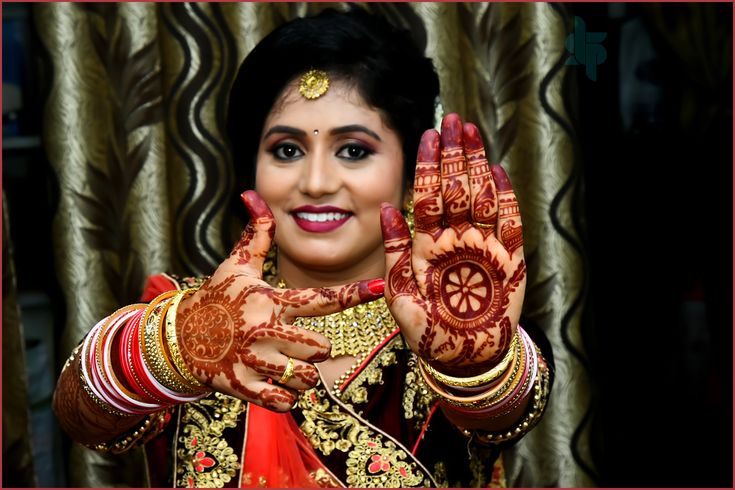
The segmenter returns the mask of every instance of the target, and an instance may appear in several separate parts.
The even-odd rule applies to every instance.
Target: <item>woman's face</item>
[[[290,85],[266,119],[258,152],[256,172],[256,189],[273,211],[277,225],[275,240],[279,247],[278,264],[279,274],[292,287],[339,284],[384,275],[384,256],[380,223],[380,206],[384,201],[400,208],[403,191],[403,155],[399,136],[385,125],[378,111],[368,106],[355,89],[337,81],[332,83],[325,94],[314,100],[307,100],[300,95],[296,84]]]

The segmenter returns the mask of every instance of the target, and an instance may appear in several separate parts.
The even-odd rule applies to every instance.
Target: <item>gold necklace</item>
[[[293,325],[322,334],[328,338],[332,345],[330,357],[336,357],[344,355],[350,355],[357,358],[363,358],[394,331],[398,327],[387,306],[386,300],[382,297],[374,301],[358,305],[333,314],[311,317],[298,317],[293,321]],[[286,287],[285,282],[281,279],[278,283],[279,288]]]

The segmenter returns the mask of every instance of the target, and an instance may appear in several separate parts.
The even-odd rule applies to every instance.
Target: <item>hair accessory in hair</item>
[[[327,73],[320,70],[312,69],[308,71],[301,77],[299,85],[299,91],[303,97],[310,100],[315,99],[326,93],[329,87],[329,79]]]

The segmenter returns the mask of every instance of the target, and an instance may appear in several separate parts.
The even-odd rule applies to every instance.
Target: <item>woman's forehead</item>
[[[370,106],[362,96],[355,85],[339,80],[331,81],[327,91],[316,99],[307,99],[299,92],[298,79],[289,83],[276,100],[266,120],[265,126],[269,126],[275,121],[289,121],[307,123],[316,123],[330,119],[358,119],[365,123],[370,122],[384,127],[381,111]]]

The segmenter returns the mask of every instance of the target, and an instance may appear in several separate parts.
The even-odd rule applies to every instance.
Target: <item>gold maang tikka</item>
[[[299,91],[304,98],[311,100],[315,99],[326,93],[329,87],[329,79],[327,73],[321,70],[311,69],[304,74],[300,79],[299,86]]]

